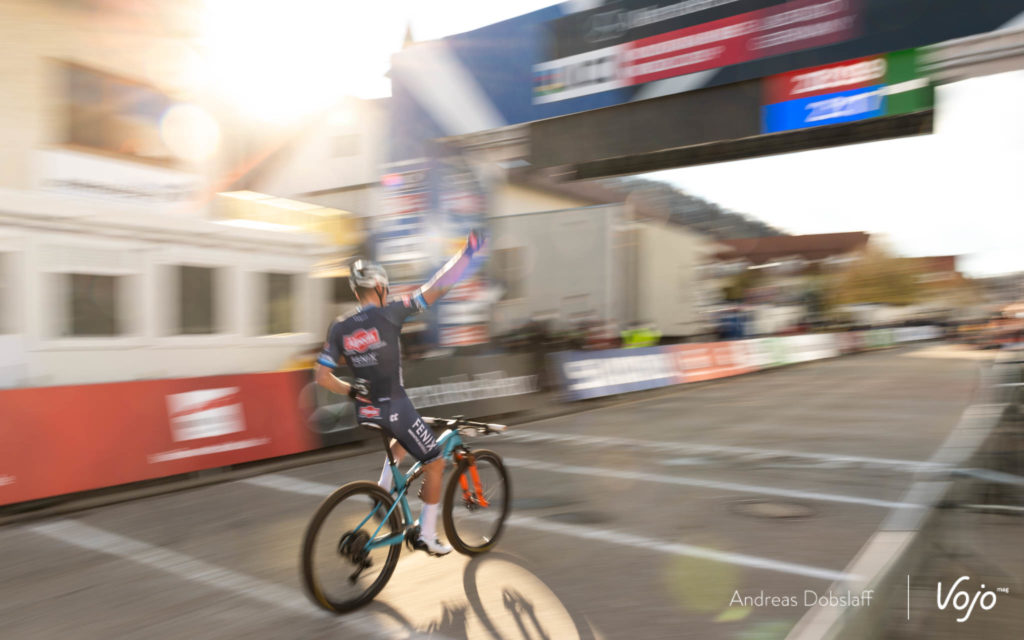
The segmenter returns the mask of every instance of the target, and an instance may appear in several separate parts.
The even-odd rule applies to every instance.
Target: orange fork
[[[473,480],[475,490],[479,506],[486,508],[489,504],[483,494],[482,486],[479,477],[477,467],[470,457],[471,461],[469,467],[470,473]],[[460,483],[463,490],[463,496],[466,501],[470,501],[472,498],[467,477],[464,472],[460,477]]]

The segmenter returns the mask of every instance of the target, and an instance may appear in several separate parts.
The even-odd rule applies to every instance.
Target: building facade
[[[11,0],[4,3],[0,32],[0,180],[0,386],[38,386],[277,370],[295,352],[320,339],[325,324],[322,287],[307,275],[330,248],[319,234],[284,228],[249,228],[223,224],[214,217],[215,194],[232,186],[249,163],[248,130],[237,124],[231,113],[188,79],[196,61],[195,32],[199,2],[118,3]]]

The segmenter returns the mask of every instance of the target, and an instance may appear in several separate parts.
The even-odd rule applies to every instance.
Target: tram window
[[[294,302],[294,276],[290,274],[278,273],[264,273],[265,281],[266,309],[264,335],[270,335],[288,333],[293,332]]]
[[[215,305],[216,293],[216,269],[212,268],[191,266],[178,266],[178,335],[211,334],[217,332],[217,317]]]
[[[70,311],[66,334],[72,336],[117,336],[123,332],[123,324],[119,316],[119,284],[123,278],[116,276],[85,274],[64,274],[67,284],[68,307]]]

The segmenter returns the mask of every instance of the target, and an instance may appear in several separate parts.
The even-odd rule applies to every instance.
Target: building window
[[[274,273],[265,273],[265,289],[267,304],[264,331],[264,335],[273,335],[293,332],[294,288],[294,276],[290,274]]]
[[[174,103],[169,97],[150,87],[98,71],[72,64],[63,64],[67,97],[67,128],[65,142],[80,147],[167,163],[172,163],[172,154],[163,141],[160,126],[163,117]]]
[[[501,249],[493,252],[492,259],[494,263],[495,277],[503,285],[504,289],[502,300],[514,300],[523,298],[525,285],[524,260],[524,251],[522,247],[506,249]]]
[[[116,336],[122,334],[123,328],[119,316],[119,297],[118,293],[120,277],[88,274],[61,274],[66,279],[69,313],[65,334],[72,336]]]
[[[211,334],[217,331],[215,300],[215,283],[217,270],[212,268],[189,266],[179,266],[178,271],[178,322],[177,333],[182,335]]]

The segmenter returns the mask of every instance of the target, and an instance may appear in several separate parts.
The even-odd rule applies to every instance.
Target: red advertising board
[[[856,33],[856,14],[853,0],[793,0],[782,4],[636,40],[623,45],[621,76],[625,85],[633,85],[741,63],[753,60],[845,41]]]
[[[298,405],[299,394],[309,375],[304,372],[273,373],[58,387],[46,387],[0,391],[0,504],[9,504],[303,452],[318,447]]]
[[[680,382],[694,382],[713,379],[746,373],[756,370],[758,368],[752,365],[746,346],[741,340],[734,342],[726,342],[691,344],[683,344],[667,347],[674,356],[681,377]]]
[[[804,69],[765,78],[764,83],[764,104],[772,104],[797,99],[874,86],[884,83],[886,72],[886,61],[884,57],[866,57],[839,63]]]

